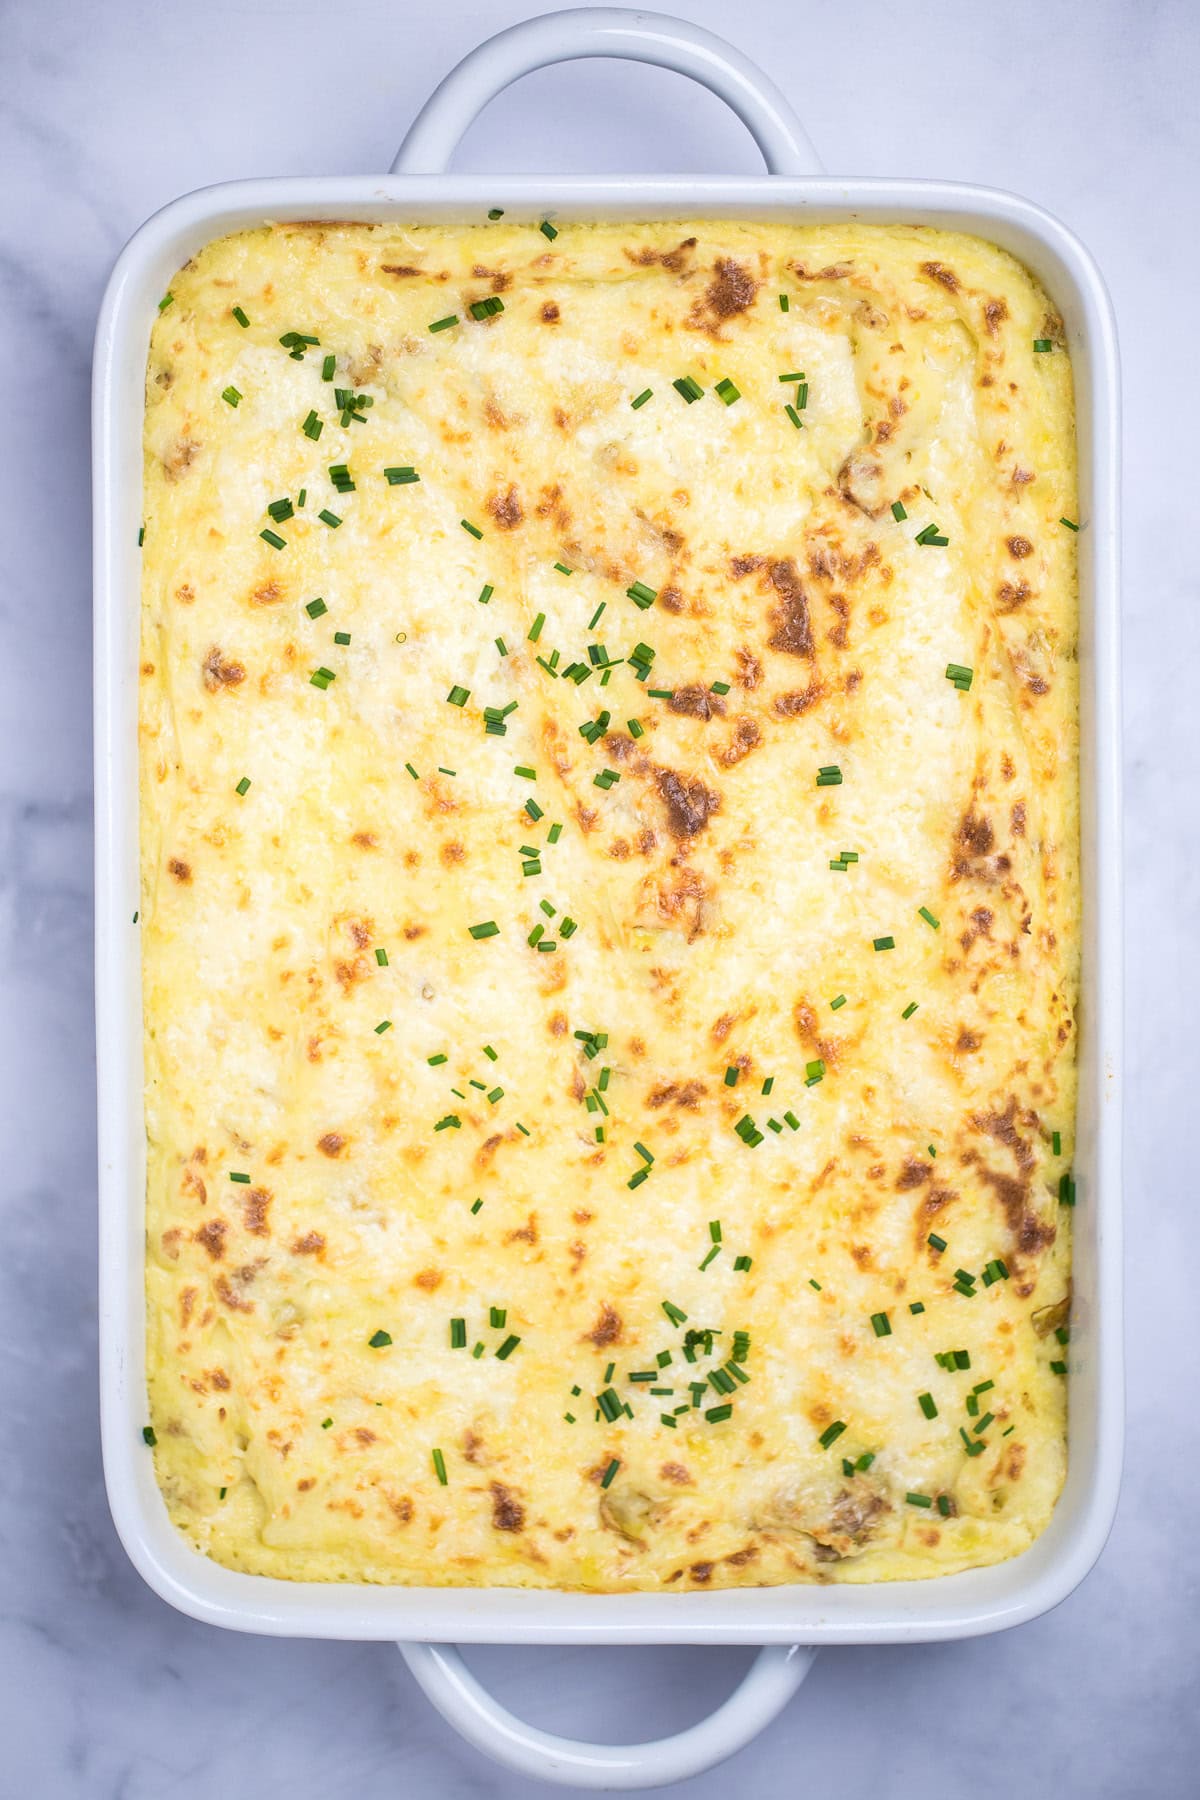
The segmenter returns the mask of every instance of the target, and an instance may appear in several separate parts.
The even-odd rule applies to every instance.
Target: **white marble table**
[[[229,1800],[286,1792],[294,1800],[531,1794],[460,1743],[422,1700],[391,1649],[228,1636],[175,1615],[140,1583],[115,1540],[102,1491],[96,1422],[90,860],[88,382],[92,325],[110,263],[146,214],[185,189],[244,174],[380,170],[433,80],[475,41],[524,9],[451,0],[427,10],[393,0],[9,0],[0,41],[0,304],[3,310],[3,756],[0,761],[3,1161],[0,1260],[4,1454],[0,1480],[0,1792],[27,1800]],[[858,0],[856,5],[680,2],[695,18],[733,35],[795,95],[831,171],[958,176],[1035,196],[1083,234],[1108,274],[1120,318],[1127,398],[1127,554],[1129,1449],[1124,1505],[1098,1569],[1055,1614],[1007,1636],[960,1645],[827,1651],[792,1709],[735,1765],[689,1784],[695,1796],[836,1793],[845,1800],[950,1796],[1171,1800],[1200,1791],[1197,1576],[1197,1159],[1186,1146],[1197,1103],[1200,768],[1200,592],[1196,463],[1200,12],[1187,0],[1008,0],[1004,6],[921,0]],[[660,73],[595,64],[533,78],[495,105],[462,153],[473,165],[752,170],[749,140],[713,100]],[[697,1718],[732,1683],[746,1656],[733,1650],[481,1651],[475,1661],[501,1693],[556,1730],[650,1736]]]

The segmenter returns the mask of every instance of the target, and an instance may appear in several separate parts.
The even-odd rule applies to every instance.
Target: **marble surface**
[[[536,1793],[463,1746],[421,1698],[389,1647],[260,1640],[224,1634],[178,1617],[143,1587],[116,1542],[102,1494],[95,1381],[88,394],[91,335],[102,288],[119,247],[146,214],[185,189],[250,173],[368,172],[387,166],[405,121],[451,61],[522,8],[448,0],[429,10],[386,0],[7,0],[0,99],[0,282],[6,418],[0,592],[6,672],[0,728],[0,944],[4,1176],[0,1212],[0,1384],[8,1450],[0,1469],[0,1793],[38,1800],[230,1800],[285,1791],[296,1800],[400,1793],[451,1800]],[[832,1791],[842,1796],[1009,1795],[1016,1769],[1025,1793],[1063,1800],[1196,1794],[1200,1751],[1196,1522],[1195,1168],[1184,1130],[1195,1104],[1200,912],[1200,715],[1187,686],[1200,661],[1194,426],[1198,412],[1196,172],[1200,164],[1200,14],[1189,0],[1011,0],[1001,9],[942,0],[859,0],[850,8],[744,0],[736,12],[691,0],[693,17],[731,33],[793,93],[831,170],[963,177],[1035,196],[1084,236],[1107,274],[1119,313],[1127,392],[1126,717],[1128,904],[1128,1475],[1115,1533],[1095,1572],[1056,1613],[1009,1635],[960,1645],[827,1651],[788,1713],[731,1767],[688,1784],[694,1796]],[[737,122],[675,76],[594,64],[534,77],[500,100],[463,146],[463,165],[752,171],[756,159]],[[735,1650],[480,1651],[472,1659],[505,1698],[560,1731],[652,1736],[696,1718],[732,1685],[747,1655]]]

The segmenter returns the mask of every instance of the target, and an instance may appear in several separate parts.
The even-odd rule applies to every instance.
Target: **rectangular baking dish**
[[[243,180],[177,199],[142,226],[120,257],[105,295],[96,338],[94,389],[95,518],[96,998],[98,1059],[102,1430],[107,1487],[116,1526],[132,1560],[156,1593],[196,1619],[245,1631],[354,1639],[551,1643],[686,1642],[797,1644],[918,1641],[968,1636],[1014,1625],[1052,1607],[1078,1584],[1101,1550],[1115,1510],[1121,1462],[1120,1173],[1121,1018],[1119,621],[1118,616],[1118,370],[1112,310],[1095,263],[1069,230],[1035,205],[993,190],[942,182],[824,178],[780,92],[735,50],[697,28],[651,15],[592,9],[532,19],[482,46],[447,79],[414,125],[392,174],[375,178]],[[210,239],[270,221],[310,219],[476,224],[495,205],[511,220],[691,218],[922,223],[981,235],[1013,253],[1036,274],[1062,314],[1075,376],[1079,443],[1083,952],[1068,1479],[1050,1526],[1028,1551],[1005,1564],[922,1582],[619,1595],[304,1584],[230,1572],[195,1553],[169,1522],[140,1433],[146,1414],[144,1362],[142,1032],[138,927],[137,692],[143,391],[148,338],[158,303],[176,269]],[[751,128],[772,172],[755,178],[464,176],[439,173],[476,110],[521,73],[548,63],[586,55],[628,56],[684,71],[724,96]]]

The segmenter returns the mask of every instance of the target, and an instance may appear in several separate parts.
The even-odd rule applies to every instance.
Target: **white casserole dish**
[[[1086,249],[1048,213],[999,191],[939,182],[826,179],[781,93],[758,70],[712,34],[660,15],[588,9],[531,19],[484,44],[453,72],[416,120],[390,174],[379,177],[231,182],[178,199],[140,228],[117,262],[99,315],[94,376],[97,982],[102,1428],[106,1481],[116,1527],[134,1564],[157,1593],[192,1617],[245,1632],[398,1641],[430,1697],[479,1746],[526,1773],[587,1786],[645,1787],[693,1774],[746,1742],[787,1701],[821,1643],[924,1641],[974,1635],[1017,1624],[1055,1606],[1084,1577],[1101,1550],[1115,1510],[1121,1464],[1120,1175],[1121,962],[1118,626],[1118,372],[1112,308]],[[473,223],[498,204],[510,219],[841,218],[934,225],[979,234],[1017,255],[1045,286],[1063,316],[1075,377],[1079,436],[1083,950],[1069,1476],[1050,1526],[1026,1553],[1001,1565],[916,1583],[735,1589],[710,1593],[611,1595],[303,1584],[235,1573],[197,1555],[169,1522],[140,1433],[146,1414],[144,1357],[142,1031],[138,929],[137,694],[143,391],[148,338],[158,302],[176,268],[210,239],[271,220],[318,218]],[[623,56],[687,72],[727,100],[754,133],[771,173],[755,178],[453,176],[442,173],[462,132],[487,100],[521,74],[553,62],[590,55]],[[655,1745],[575,1746],[515,1721],[482,1691],[453,1652],[430,1647],[455,1641],[557,1643],[710,1642],[768,1645],[733,1698],[701,1726]]]

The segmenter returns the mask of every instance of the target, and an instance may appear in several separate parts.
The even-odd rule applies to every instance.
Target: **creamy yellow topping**
[[[1022,1551],[1047,1523],[1065,1473],[1065,1381],[1078,921],[1074,410],[1060,322],[1025,270],[986,242],[912,227],[562,224],[556,237],[505,222],[465,229],[315,224],[248,231],[212,244],[177,274],[151,342],[147,388],[141,709],[150,1399],[157,1471],[173,1519],[195,1545],[229,1567],[290,1578],[618,1590],[930,1576]]]

